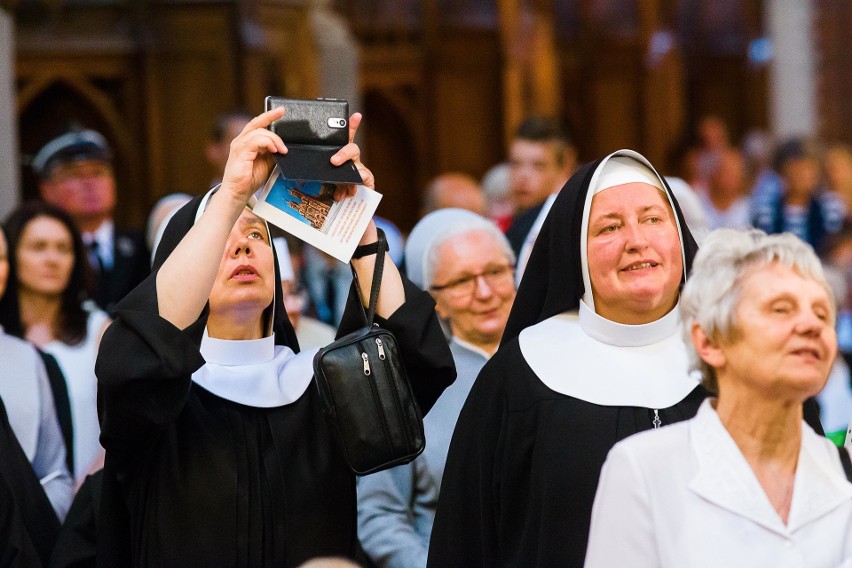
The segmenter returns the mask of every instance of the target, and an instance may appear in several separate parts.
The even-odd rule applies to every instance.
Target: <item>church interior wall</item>
[[[686,26],[691,10],[709,10],[703,3],[657,0],[627,3],[629,10],[606,11],[607,3],[580,0],[567,4],[520,0],[496,3],[341,0],[324,4],[337,10],[324,25],[337,26],[334,38],[348,35],[339,26],[348,22],[358,50],[349,59],[357,68],[357,99],[366,116],[361,139],[365,156],[387,193],[380,212],[408,231],[416,220],[420,194],[428,178],[446,170],[460,170],[478,177],[506,156],[509,134],[520,116],[553,108],[573,132],[583,161],[616,148],[635,147],[675,174],[679,149],[689,142],[697,119],[710,112],[724,117],[736,139],[751,128],[772,128],[767,62],[750,56],[751,41],[766,35],[762,3],[727,0],[708,13],[692,13],[705,28]],[[213,177],[203,157],[203,145],[214,115],[238,108],[260,112],[266,94],[300,97],[333,96],[335,74],[323,63],[340,43],[319,40],[310,2],[291,0],[239,2],[170,0],[156,3],[76,2],[49,4],[43,0],[30,0],[12,5],[15,29],[14,78],[20,159],[21,197],[33,196],[36,188],[25,161],[62,123],[74,118],[103,129],[119,152],[119,221],[141,227],[149,207],[162,195],[178,191],[200,193]],[[835,22],[848,21],[852,6],[815,0],[817,37],[834,70],[846,61]],[[822,86],[820,106],[840,119],[820,118],[820,127],[837,138],[849,135],[849,109],[833,105]],[[847,73],[825,74],[840,91],[852,89]],[[722,37],[713,29],[735,29]],[[819,16],[828,11],[833,17],[828,23]]]

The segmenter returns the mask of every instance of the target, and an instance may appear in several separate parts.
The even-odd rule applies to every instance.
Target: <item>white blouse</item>
[[[678,568],[709,567],[852,568],[852,485],[846,480],[836,447],[804,423],[791,507],[786,526],[776,512],[743,455],[707,399],[694,419],[635,435],[617,444],[610,452],[602,471],[592,515],[590,537],[585,566],[589,568],[616,566]]]
[[[98,310],[90,311],[87,322],[86,338],[78,345],[69,345],[56,339],[43,347],[44,351],[54,356],[61,369],[66,381],[71,409],[74,447],[74,479],[79,480],[85,476],[101,450],[99,439],[100,428],[97,410],[97,382],[95,374],[95,364],[97,357],[101,331],[109,318],[105,312]]]

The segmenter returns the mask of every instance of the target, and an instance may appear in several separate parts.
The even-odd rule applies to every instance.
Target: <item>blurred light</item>
[[[650,39],[646,59],[646,66],[650,68],[654,68],[658,66],[669,52],[673,50],[675,46],[675,39],[673,34],[667,30],[662,30],[653,33]]]
[[[748,47],[748,58],[750,63],[754,65],[763,65],[768,63],[773,58],[773,47],[772,42],[769,38],[761,37],[751,41]]]

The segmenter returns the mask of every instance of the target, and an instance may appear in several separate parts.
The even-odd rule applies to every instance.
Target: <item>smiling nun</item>
[[[582,566],[588,535],[591,509],[601,467],[611,446],[632,434],[693,417],[707,393],[688,372],[686,349],[679,331],[678,294],[697,248],[668,186],[642,155],[623,149],[578,170],[560,192],[537,240],[510,316],[500,349],[482,370],[461,413],[450,448],[429,554],[429,566]]]

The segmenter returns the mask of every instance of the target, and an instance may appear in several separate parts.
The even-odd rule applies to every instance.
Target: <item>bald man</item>
[[[437,176],[428,184],[423,196],[423,203],[421,211],[421,217],[437,209],[450,208],[457,208],[466,209],[481,215],[486,215],[486,205],[485,196],[476,180],[471,176],[457,172],[449,172]]]

